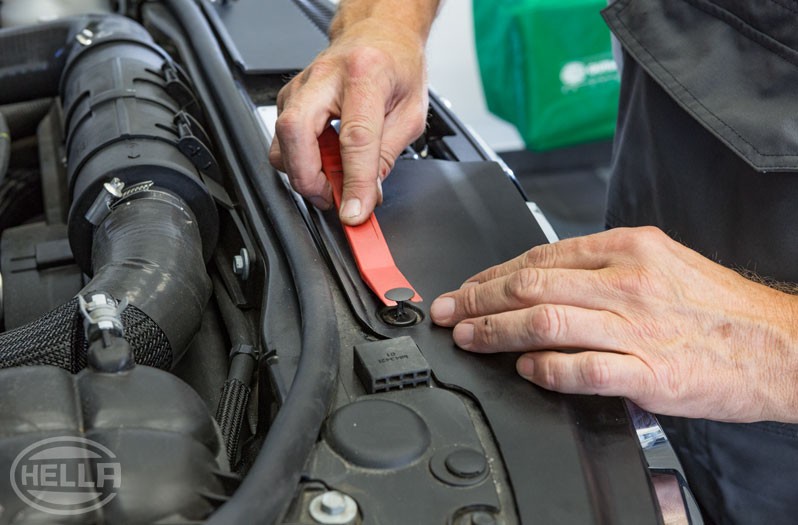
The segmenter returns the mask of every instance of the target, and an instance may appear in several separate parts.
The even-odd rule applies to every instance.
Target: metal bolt
[[[315,521],[324,525],[348,525],[354,523],[358,513],[358,507],[356,502],[349,496],[337,491],[328,491],[317,496],[311,500],[308,510],[311,516]]]
[[[125,183],[115,176],[111,181],[104,183],[104,188],[114,197],[118,199],[123,196],[123,191],[125,187]]]
[[[245,281],[249,278],[250,272],[250,259],[249,254],[246,248],[241,248],[239,255],[233,256],[233,273],[241,278],[241,280]]]
[[[330,515],[338,515],[344,512],[346,506],[346,502],[342,494],[336,491],[330,491],[323,494],[320,502],[322,511]]]

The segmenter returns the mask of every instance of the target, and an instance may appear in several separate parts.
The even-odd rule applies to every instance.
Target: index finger
[[[280,163],[284,168],[294,189],[299,193],[317,203],[321,201],[325,203],[332,203],[331,189],[321,170],[321,160],[317,137],[322,133],[331,118],[335,116],[336,96],[335,82],[328,79],[316,80],[311,78],[301,88],[294,91],[286,100],[275,125],[276,141],[280,150],[274,152],[275,158],[279,152]]]
[[[575,269],[596,270],[608,266],[611,262],[611,254],[606,251],[605,244],[607,231],[588,236],[570,238],[553,243],[536,246],[524,253],[510,260],[482,271],[466,280],[464,284],[473,283],[483,283],[491,280],[509,275],[524,268],[561,269]]]
[[[346,79],[341,111],[341,121],[339,137],[344,175],[344,181],[340,214],[343,221],[351,225],[360,224],[369,217],[380,198],[378,181],[380,177],[380,167],[384,126],[391,90],[391,86],[384,75],[373,75],[368,68],[352,68],[350,77]]]

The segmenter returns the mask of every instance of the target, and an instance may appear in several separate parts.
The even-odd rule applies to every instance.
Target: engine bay
[[[432,92],[426,133],[402,154],[384,188],[385,202],[376,213],[396,262],[425,299],[411,323],[396,323],[361,278],[337,216],[306,204],[268,162],[278,90],[322,48],[334,7],[322,0],[93,2],[59,14],[46,2],[2,2],[0,42],[0,262],[3,332],[0,336],[0,469],[0,523],[290,523],[369,524],[662,523],[653,475],[677,468],[645,457],[632,416],[621,399],[552,394],[517,377],[512,355],[476,356],[456,350],[449,331],[429,322],[428,302],[480,270],[548,240],[513,176]],[[676,495],[690,501],[683,483]]]

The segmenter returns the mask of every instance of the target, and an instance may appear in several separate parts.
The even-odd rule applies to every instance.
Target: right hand
[[[367,18],[351,25],[334,37],[328,49],[319,54],[312,63],[281,90],[277,98],[278,114],[275,139],[271,146],[270,161],[277,169],[286,172],[294,189],[322,210],[332,206],[332,191],[322,171],[318,138],[332,119],[341,118],[339,138],[344,172],[344,182],[340,215],[342,222],[352,225],[363,223],[382,200],[381,182],[388,174],[404,148],[424,132],[428,102],[423,38],[397,23],[392,24]]]

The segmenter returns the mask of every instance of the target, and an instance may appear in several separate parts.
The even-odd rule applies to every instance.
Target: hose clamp
[[[100,292],[91,294],[91,301],[88,303],[82,295],[78,295],[79,305],[80,311],[84,318],[84,330],[88,341],[92,341],[98,333],[107,332],[121,338],[124,337],[124,327],[121,318],[121,314],[128,305],[128,300],[126,296],[121,302],[117,302],[111,295],[104,292]]]
[[[105,218],[109,215],[113,204],[123,197],[123,191],[125,187],[125,183],[116,177],[110,181],[104,183],[102,188],[85,214],[85,219],[95,227],[102,223]]]

